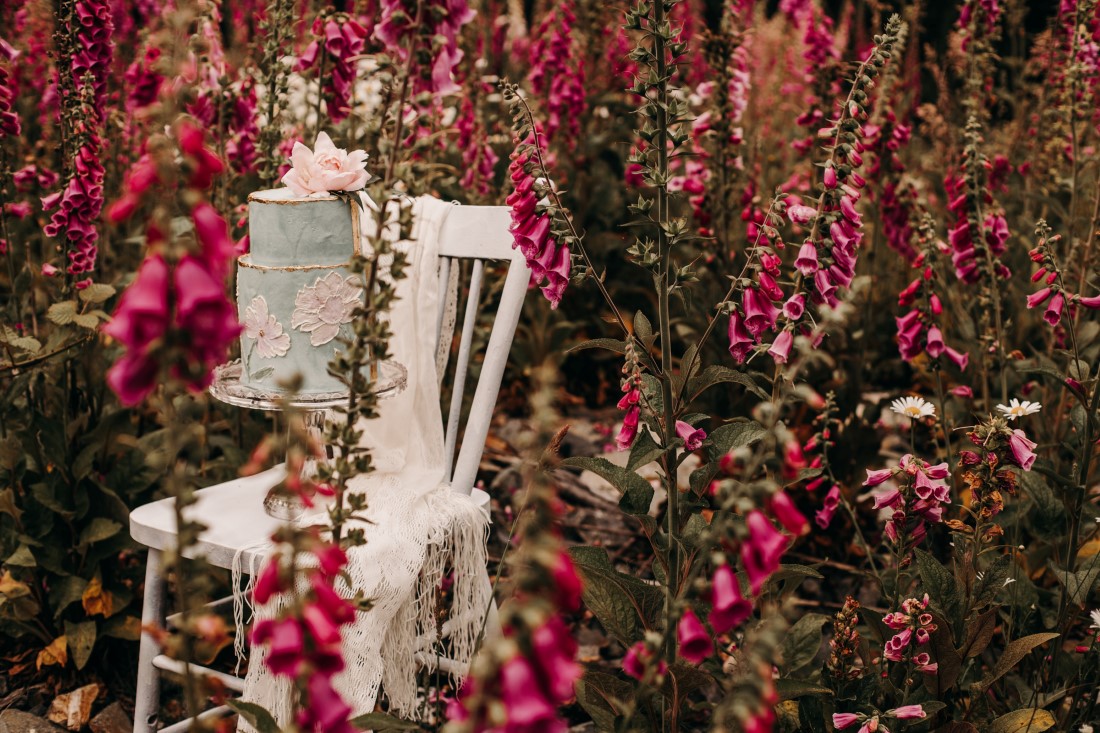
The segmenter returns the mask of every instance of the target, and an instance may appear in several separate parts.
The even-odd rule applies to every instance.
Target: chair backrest
[[[456,205],[447,217],[440,233],[440,308],[437,323],[437,341],[441,335],[448,286],[453,268],[461,268],[464,260],[472,260],[466,302],[461,324],[450,403],[446,421],[445,443],[448,476],[454,490],[467,494],[471,493],[484,448],[507,360],[530,279],[530,272],[521,253],[512,247],[513,238],[510,232],[510,208],[503,206],[476,206]],[[470,361],[475,327],[477,322],[486,262],[493,260],[508,262],[508,270],[478,378],[456,459],[455,453]]]

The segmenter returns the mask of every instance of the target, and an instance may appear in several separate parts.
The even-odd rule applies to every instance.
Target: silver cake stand
[[[239,359],[215,368],[213,381],[209,389],[210,394],[220,401],[234,406],[267,411],[285,411],[288,407],[302,411],[304,424],[311,439],[323,446],[322,434],[327,410],[347,404],[348,392],[298,394],[287,400],[287,393],[274,389],[261,389],[241,382],[242,367]],[[407,369],[396,361],[388,360],[377,363],[377,373],[373,376],[370,387],[378,399],[390,398],[402,392],[407,387]],[[270,516],[286,520],[295,520],[304,512],[305,507],[297,499],[291,499],[269,492],[264,502],[265,509]],[[302,466],[301,477],[312,478],[317,475],[316,461],[309,457]]]

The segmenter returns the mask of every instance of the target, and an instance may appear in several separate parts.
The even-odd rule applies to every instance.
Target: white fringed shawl
[[[380,403],[380,418],[358,425],[364,432],[363,443],[371,448],[375,472],[349,480],[349,491],[367,494],[371,524],[362,524],[368,543],[348,551],[351,588],[340,589],[347,595],[361,589],[374,605],[342,632],[346,670],[335,678],[336,688],[357,714],[373,711],[380,687],[384,689],[392,713],[415,720],[418,712],[414,654],[427,651],[437,637],[436,594],[446,570],[453,570],[451,621],[447,624],[451,659],[467,666],[475,650],[491,592],[485,578],[488,517],[469,497],[452,491],[444,479],[446,463],[436,356],[436,340],[439,298],[438,261],[440,229],[453,206],[425,196],[415,201],[413,241],[397,243],[409,253],[408,277],[397,283],[398,299],[391,313],[391,354],[408,369],[408,386],[401,394]],[[291,716],[289,680],[272,676],[264,664],[264,650],[253,649],[242,699],[265,706],[283,726]],[[315,514],[298,521],[304,524],[328,520]],[[274,613],[271,607],[257,610],[260,617]]]

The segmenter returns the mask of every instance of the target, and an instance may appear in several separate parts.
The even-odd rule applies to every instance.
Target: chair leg
[[[485,584],[488,585],[491,600],[485,624],[485,631],[484,636],[486,640],[495,639],[499,638],[502,634],[502,630],[497,602],[493,592],[493,584],[487,568],[484,577]]]
[[[159,687],[160,673],[153,664],[153,660],[160,652],[159,645],[149,633],[143,631],[140,640],[138,675],[135,698],[134,733],[155,733],[159,709],[160,692]],[[151,548],[148,554],[142,615],[142,627],[160,627],[164,622],[165,580],[163,576],[162,555],[161,551]]]

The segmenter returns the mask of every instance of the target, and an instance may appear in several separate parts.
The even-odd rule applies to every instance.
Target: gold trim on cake
[[[254,263],[245,259],[250,257],[250,253],[239,256],[237,261],[239,266],[264,271],[294,271],[327,270],[347,268],[348,262],[328,265],[287,265],[283,266],[269,265],[262,265]]]

